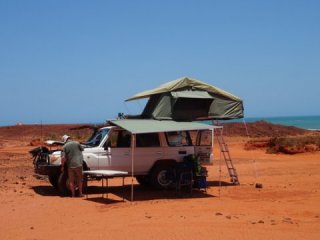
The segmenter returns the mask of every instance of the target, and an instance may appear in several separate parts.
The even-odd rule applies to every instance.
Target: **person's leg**
[[[69,168],[68,171],[69,183],[69,187],[71,191],[72,195],[72,197],[75,197],[75,183],[74,185],[75,179],[75,173],[74,168]]]
[[[83,196],[82,192],[83,184],[83,176],[82,167],[78,167],[80,168],[76,168],[76,182],[79,189],[79,196]]]

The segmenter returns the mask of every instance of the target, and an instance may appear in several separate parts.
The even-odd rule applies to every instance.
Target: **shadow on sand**
[[[183,189],[178,192],[173,188],[162,190],[155,190],[151,188],[145,187],[138,184],[134,184],[133,201],[144,201],[166,199],[175,199],[188,198],[192,199],[203,198],[213,198],[217,196],[208,193],[203,189],[193,188],[191,193],[187,189]],[[131,186],[132,185],[128,184],[123,186],[111,186],[107,187],[97,186],[88,186],[85,193],[85,200],[94,201],[94,202],[106,204],[115,203],[126,201],[131,201]],[[61,195],[58,190],[51,186],[34,186],[32,188],[36,194],[49,197],[52,196],[68,197],[70,196]],[[208,188],[227,187],[236,186],[231,183],[223,181],[208,181],[207,184]]]
[[[135,184],[134,186],[133,199],[135,201],[144,201],[166,199],[173,199],[189,198],[191,199],[202,198],[217,197],[212,195],[205,191],[194,188],[191,193],[186,189],[182,189],[178,192],[174,189],[156,190]],[[123,186],[109,186],[108,188],[100,186],[88,186],[85,193],[85,200],[87,200],[105,204],[116,203],[126,201],[131,201],[131,185],[125,185]],[[32,188],[36,194],[48,197],[53,196],[69,197],[60,194],[57,189],[56,189],[51,186],[34,186]],[[214,186],[209,181],[209,186]]]
[[[33,186],[32,188],[35,193],[42,196],[49,196],[47,197],[54,196],[61,196],[57,190],[58,189],[56,189],[50,185],[51,186],[47,185],[49,186]]]
[[[222,181],[208,181],[208,187],[225,187],[238,186],[233,184],[233,183]]]
[[[192,199],[201,198],[216,197],[202,190],[194,189],[191,194],[187,190],[183,189],[179,192],[178,192],[173,189],[160,190],[156,190],[149,188],[143,187],[139,185],[134,185],[133,200],[134,202],[167,199]],[[101,187],[96,186],[88,187],[87,192],[87,196],[86,200],[92,201],[100,203],[116,203],[125,201],[126,202],[131,201],[131,185],[126,185],[124,186],[115,186],[109,187],[107,191]]]

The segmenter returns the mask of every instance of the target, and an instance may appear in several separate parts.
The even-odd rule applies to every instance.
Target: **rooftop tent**
[[[243,101],[239,98],[223,90],[200,81],[186,77],[185,77],[164,84],[154,89],[141,92],[126,100],[127,101],[145,98],[149,98],[149,99],[140,117],[141,118],[164,120],[189,121],[197,120],[218,119],[230,119],[243,118]]]

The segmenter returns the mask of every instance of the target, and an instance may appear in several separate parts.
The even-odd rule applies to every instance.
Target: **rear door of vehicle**
[[[164,148],[164,157],[167,159],[173,159],[177,161],[182,161],[184,157],[190,154],[194,154],[194,147],[192,146],[192,142],[188,131],[175,131],[173,132],[168,132],[164,133],[165,135],[165,139],[167,147]]]
[[[212,165],[213,163],[212,141],[213,136],[212,135],[212,131],[210,130],[199,130],[197,133],[196,140],[194,148],[195,148],[195,155],[199,156],[200,160],[200,163],[204,165]]]

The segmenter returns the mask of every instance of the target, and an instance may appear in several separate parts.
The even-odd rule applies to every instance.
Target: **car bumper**
[[[37,164],[36,166],[35,164],[34,170],[36,174],[43,175],[52,175],[58,173],[60,171],[61,167],[56,165],[41,164]]]

